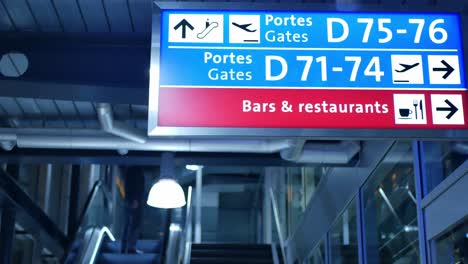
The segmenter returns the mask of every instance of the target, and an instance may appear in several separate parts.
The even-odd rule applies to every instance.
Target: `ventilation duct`
[[[453,144],[453,149],[458,153],[464,155],[468,155],[468,143],[466,142],[457,142]]]
[[[139,143],[144,143],[147,141],[147,137],[144,133],[121,122],[114,120],[111,106],[106,103],[101,103],[97,105],[98,117],[103,130],[111,134]]]
[[[270,139],[204,139],[200,138],[190,139],[185,138],[171,139],[160,139],[148,138],[144,144],[119,137],[112,136],[97,130],[51,129],[0,129],[0,142],[11,142],[20,148],[47,149],[79,149],[102,150],[155,151],[185,152],[252,153],[267,154],[280,153],[282,158],[292,162],[322,164],[348,164],[361,148],[357,142],[347,141],[335,143],[315,143],[302,140]]]
[[[0,146],[3,150],[7,151],[11,151],[16,145],[17,137],[15,134],[5,133],[7,134],[0,134]]]
[[[306,143],[299,141],[292,144],[293,148],[281,151],[281,157],[286,160],[301,163],[314,163],[337,164],[348,164],[354,156],[360,151],[360,146],[358,143],[351,141],[344,141],[337,143]]]
[[[82,130],[64,129],[60,130],[24,129],[16,130],[17,142],[18,147],[23,148],[69,149],[86,149],[109,150],[120,150],[118,149],[141,151],[160,151],[183,152],[215,152],[238,153],[262,153],[266,154],[277,153],[290,147],[288,140],[252,139],[148,139],[145,144],[134,142],[123,138],[106,135],[100,131],[92,130]],[[9,134],[16,129],[9,129],[0,131],[0,140],[4,134]]]

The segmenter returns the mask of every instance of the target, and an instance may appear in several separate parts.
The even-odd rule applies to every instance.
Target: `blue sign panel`
[[[468,102],[465,80],[460,19],[457,14],[437,13],[368,13],[245,11],[161,10],[160,47],[153,46],[152,71],[158,73],[151,76],[149,113],[149,135],[283,135],[285,127],[293,135],[310,135],[300,129],[468,129]],[[421,135],[418,130],[412,137]],[[159,69],[155,68],[159,58]]]
[[[162,17],[160,73],[160,87],[255,87],[312,89],[316,88],[361,89],[437,89],[462,90],[466,88],[463,66],[462,43],[458,16],[453,14],[379,13],[348,13],[274,12],[260,11],[236,12],[163,10]]]

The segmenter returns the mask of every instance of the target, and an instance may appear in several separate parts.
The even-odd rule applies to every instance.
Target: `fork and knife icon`
[[[419,109],[421,113],[421,119],[424,119],[423,102],[422,100],[414,99],[413,100],[413,104],[415,111],[415,119],[418,119],[418,107],[419,105]]]

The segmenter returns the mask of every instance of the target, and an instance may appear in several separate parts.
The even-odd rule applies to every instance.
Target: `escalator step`
[[[250,250],[266,250],[271,251],[271,245],[261,244],[231,244],[211,243],[204,243],[202,244],[192,244],[192,249],[230,249],[243,250],[241,249]]]
[[[161,251],[161,242],[158,240],[140,240],[138,241],[137,242],[137,249],[142,251],[145,253],[160,253]],[[104,243],[101,249],[101,252],[106,253],[120,253],[121,251],[121,241],[116,241],[112,242],[108,242]]]
[[[236,258],[241,258],[268,259],[272,259],[272,254],[271,249],[265,250],[256,250],[234,249],[192,249],[191,254],[192,257],[213,257]]]
[[[198,258],[191,258],[190,264],[195,264],[273,264],[273,260],[269,259],[256,259],[252,258],[240,259],[217,258],[205,258],[202,257]]]
[[[121,254],[105,253],[100,256],[98,264],[160,264],[160,259],[159,255],[155,254],[126,254],[128,255]]]

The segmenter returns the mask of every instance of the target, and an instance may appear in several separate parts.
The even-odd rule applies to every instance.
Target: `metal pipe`
[[[196,197],[195,218],[195,238],[194,242],[197,243],[201,243],[202,241],[202,228],[201,224],[202,218],[202,190],[203,186],[202,185],[203,167],[199,166],[201,167],[196,171]]]
[[[280,153],[283,159],[300,163],[341,164],[346,164],[360,151],[360,146],[356,142],[346,141],[339,143],[305,143],[305,140],[269,139],[217,139],[195,138],[157,139],[149,138],[143,145],[136,140],[130,141],[126,138],[112,136],[101,130],[71,129],[0,129],[0,139],[14,139],[14,143],[20,148],[63,149],[86,149],[119,150],[189,152],[215,152],[238,153],[261,153],[265,154]]]
[[[291,140],[290,143],[291,147],[288,148],[282,151],[281,152],[280,154],[283,159],[292,161],[297,160],[302,156],[306,140],[302,139],[299,139],[295,140]]]
[[[468,143],[464,142],[457,142],[453,144],[453,149],[457,152],[463,155],[468,155]]]
[[[181,255],[183,258],[183,264],[188,264],[190,261],[191,252],[192,238],[192,188],[193,187],[189,186],[187,196],[186,214],[186,218],[184,232],[185,232],[184,239],[184,245],[183,255]]]
[[[128,126],[126,124],[114,120],[111,105],[106,103],[101,103],[97,105],[97,111],[99,120],[103,130],[111,134],[133,141],[139,143],[145,143],[147,140],[147,136],[139,130]]]
[[[20,148],[37,148],[60,149],[98,149],[111,150],[120,149],[144,151],[201,152],[217,152],[240,153],[275,153],[281,151],[289,146],[286,140],[248,140],[226,139],[215,139],[211,140],[197,139],[150,139],[145,144],[141,144],[116,137],[102,136],[88,136],[30,135],[18,135],[18,139],[17,143]]]
[[[6,133],[4,134],[0,134],[0,146],[3,150],[7,151],[11,151],[16,145],[16,142],[17,138],[16,134],[10,133]]]
[[[8,151],[10,151],[16,146],[16,142],[14,141],[2,141],[1,143],[0,141],[0,146],[3,150]]]
[[[339,164],[345,164],[349,163],[352,158],[360,151],[360,146],[356,142],[348,141],[343,141],[339,143],[307,143],[304,145],[302,153],[293,159],[288,159],[288,156],[283,153],[287,151],[283,151],[281,154],[283,159],[300,163],[316,163]]]
[[[287,260],[285,246],[285,241],[281,227],[281,225],[279,217],[279,211],[277,203],[275,198],[274,193],[272,188],[270,188],[269,193],[275,221],[276,228],[278,235],[279,240],[282,253],[283,261],[283,263],[288,263]]]

